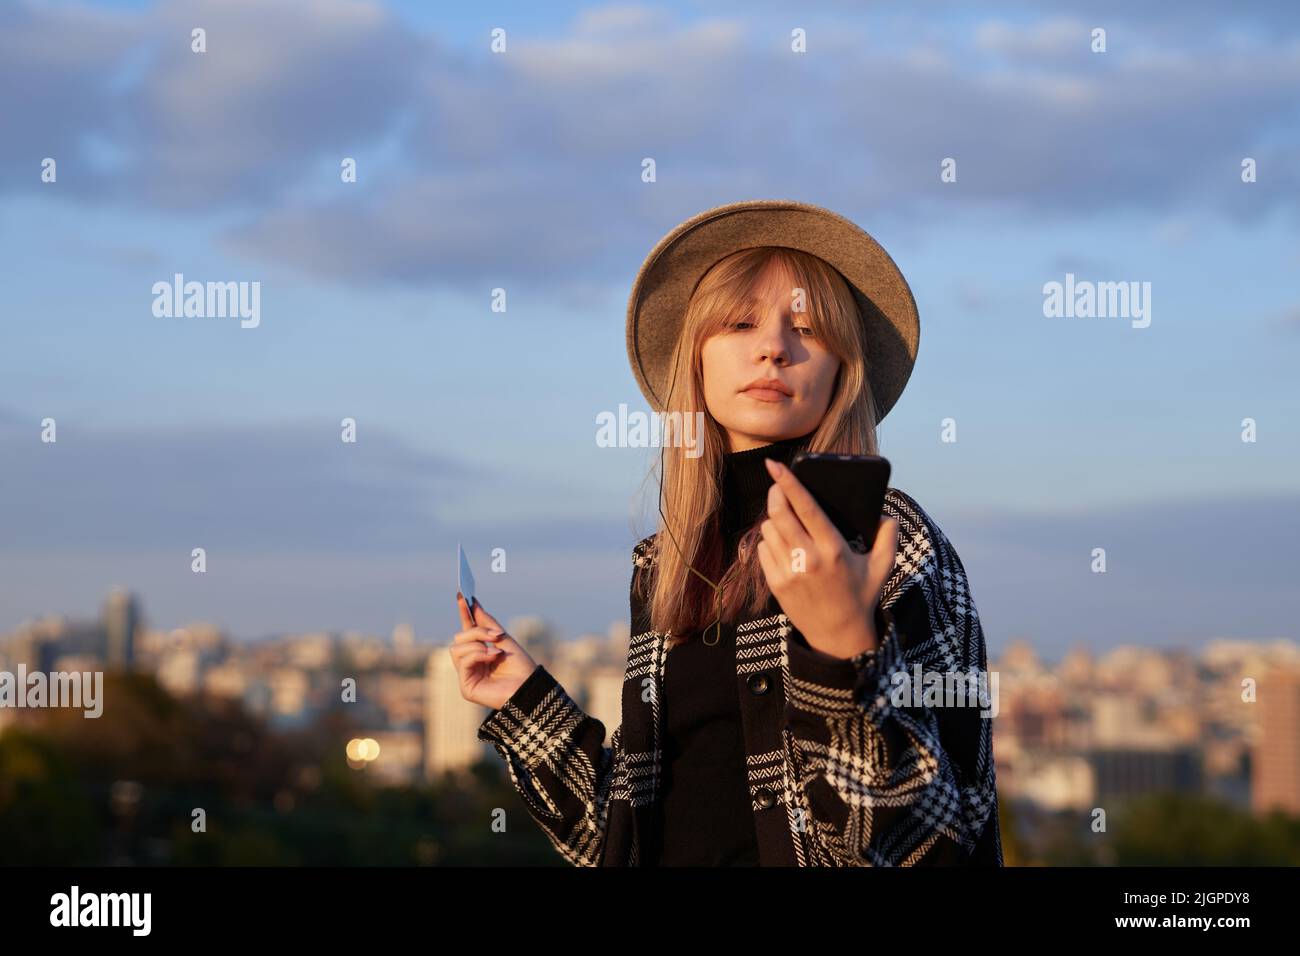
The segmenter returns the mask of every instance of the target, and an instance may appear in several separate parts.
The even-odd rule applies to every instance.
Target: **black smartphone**
[[[823,510],[857,553],[868,553],[874,541],[879,525],[891,470],[889,460],[879,456],[800,451],[796,454],[791,465],[792,473],[813,495]]]

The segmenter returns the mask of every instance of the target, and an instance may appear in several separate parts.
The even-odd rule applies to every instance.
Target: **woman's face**
[[[701,354],[706,410],[726,431],[732,453],[811,432],[818,426],[828,407],[839,360],[815,338],[806,312],[792,312],[794,281],[775,260],[758,280],[756,314],[745,317],[704,341]],[[789,393],[749,388],[751,381],[775,379],[785,386]]]

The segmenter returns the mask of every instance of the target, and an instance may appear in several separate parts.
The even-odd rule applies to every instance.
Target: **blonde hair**
[[[784,268],[794,288],[803,289],[806,317],[818,341],[840,360],[828,407],[807,445],[810,451],[878,455],[876,406],[869,386],[867,342],[855,296],[839,272],[819,257],[787,247],[765,246],[741,250],[717,262],[701,279],[687,307],[672,366],[664,419],[694,421],[694,412],[703,409],[702,453],[692,459],[666,438],[660,455],[659,510],[660,521],[651,575],[637,577],[643,596],[648,589],[650,626],[680,643],[720,621],[761,613],[771,595],[755,550],[766,511],[741,536],[734,562],[726,569],[721,527],[722,467],[728,449],[725,431],[708,412],[704,398],[701,350],[706,339],[751,314],[760,281],[769,267]]]

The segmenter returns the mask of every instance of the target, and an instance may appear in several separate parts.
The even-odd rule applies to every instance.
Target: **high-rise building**
[[[140,615],[138,603],[134,595],[122,588],[114,588],[105,602],[102,619],[105,636],[105,656],[107,665],[112,668],[131,669],[134,664],[135,640],[140,623]]]
[[[1252,807],[1258,814],[1280,809],[1292,814],[1300,814],[1300,670],[1286,668],[1273,670],[1263,675],[1259,682],[1257,703],[1259,722],[1259,730],[1252,761]]]
[[[450,771],[464,769],[488,755],[490,746],[477,738],[477,729],[487,715],[488,709],[465,699],[460,692],[458,675],[447,646],[435,647],[427,659],[425,684],[424,757],[425,779],[431,781]]]

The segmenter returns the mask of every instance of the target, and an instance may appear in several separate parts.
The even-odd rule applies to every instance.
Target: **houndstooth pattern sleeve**
[[[844,660],[816,650],[785,619],[788,653],[786,740],[797,778],[796,799],[804,800],[809,848],[816,864],[841,866],[948,865],[1002,865],[990,716],[980,716],[988,702],[918,701],[903,680],[931,674],[988,675],[985,641],[961,561],[943,533],[911,497],[891,488],[884,513],[900,521],[898,554],[875,615],[879,647]],[[894,695],[898,687],[908,688],[905,698]]]
[[[621,727],[616,731],[609,747],[603,746],[606,730],[601,721],[585,713],[541,664],[501,708],[492,711],[480,725],[477,737],[492,744],[505,762],[513,785],[530,814],[564,858],[575,866],[599,866],[606,830],[609,787],[618,750]]]
[[[628,798],[634,788],[635,768],[629,769],[623,742],[623,726],[616,727],[609,747],[603,746],[606,729],[601,721],[585,713],[541,664],[502,707],[491,712],[481,724],[477,736],[493,745],[507,765],[512,783],[530,813],[562,856],[575,866],[601,866],[609,830],[611,798]],[[640,626],[640,602],[636,596],[650,539],[642,539],[632,551],[633,569],[629,593],[633,632]]]

